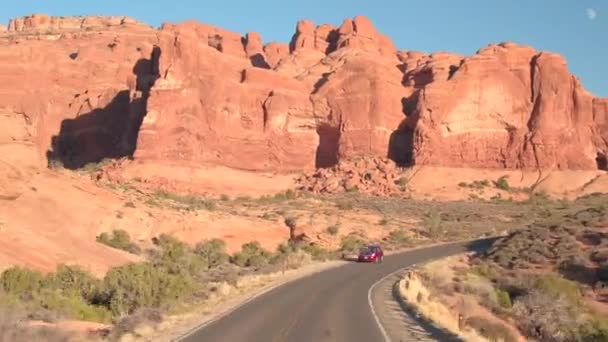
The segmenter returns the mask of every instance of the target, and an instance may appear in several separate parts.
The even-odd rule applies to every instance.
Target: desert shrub
[[[219,266],[211,269],[207,272],[205,272],[203,281],[211,283],[217,283],[224,282],[232,285],[236,285],[241,274],[242,269],[236,265],[232,264],[223,264]]]
[[[230,197],[228,195],[224,194],[223,193],[220,197],[220,200],[225,202],[230,201]]]
[[[186,276],[195,275],[200,273],[209,267],[206,263],[206,260],[198,255],[192,252],[189,246],[173,237],[166,234],[161,234],[160,236],[154,239],[154,243],[159,247],[159,252],[152,257],[152,262],[154,266],[167,272],[173,274],[180,274]]]
[[[205,240],[197,244],[194,249],[194,253],[198,255],[205,260],[207,267],[212,268],[216,267],[229,261],[229,256],[226,252],[226,244],[224,240],[218,239],[213,239],[209,240]]]
[[[297,196],[296,194],[293,190],[289,189],[284,192],[280,193],[274,195],[274,199],[279,201],[292,200],[297,198]]]
[[[280,254],[273,260],[273,264],[281,265],[285,269],[296,269],[301,267],[311,262],[313,257],[308,253],[301,249],[293,252],[284,253]]]
[[[497,188],[503,190],[510,190],[510,186],[507,180],[508,176],[503,176],[499,178],[495,182],[496,189]]]
[[[40,307],[54,312],[59,313],[63,316],[78,320],[98,322],[106,323],[110,322],[111,314],[109,310],[102,306],[91,305],[81,296],[77,292],[69,291],[64,291],[57,289],[49,288],[43,288],[33,301]]]
[[[336,204],[339,210],[350,210],[354,209],[354,202],[350,200],[340,200],[342,201],[338,201]]]
[[[466,325],[472,328],[476,331],[481,335],[491,341],[516,342],[517,339],[506,326],[500,323],[496,323],[479,316],[474,316],[466,319],[465,324]]]
[[[161,323],[163,317],[161,312],[157,309],[141,309],[132,314],[125,317],[119,320],[114,324],[113,328],[109,337],[110,340],[117,340],[123,335],[130,332],[134,331],[138,327],[147,323],[153,324],[155,325]]]
[[[433,239],[440,238],[443,234],[444,231],[443,226],[443,221],[440,215],[433,212],[430,212],[425,214],[422,224],[428,233],[429,237]]]
[[[608,341],[608,319],[607,317],[596,314],[592,315],[587,324],[583,327],[582,331],[583,341],[596,342],[601,342]]]
[[[377,223],[382,226],[383,226],[387,225],[389,221],[387,220],[389,219],[383,218]]]
[[[365,242],[358,237],[359,236],[353,235],[352,234],[344,237],[342,239],[340,247],[340,251],[345,252],[352,252],[356,251],[365,245]]]
[[[99,293],[99,289],[101,284],[100,280],[94,277],[89,273],[76,266],[59,265],[55,272],[47,274],[42,283],[42,287],[45,288],[55,289],[69,295],[76,295],[89,302],[95,301]]]
[[[271,221],[275,219],[275,217],[272,213],[268,212],[267,212],[263,214],[262,214],[261,218],[265,220],[269,220]]]
[[[395,181],[395,184],[398,185],[401,191],[405,191],[407,189],[408,179],[405,177],[401,177]]]
[[[557,274],[551,273],[538,277],[534,284],[534,288],[535,288],[550,296],[556,297],[563,296],[573,305],[578,304],[582,301],[582,293],[578,284],[572,281],[566,279]]]
[[[131,208],[136,208],[135,204],[131,201],[126,202],[124,203],[124,207]]]
[[[407,244],[410,240],[407,234],[404,229],[397,229],[399,230],[394,230],[390,232],[387,238],[388,242],[392,244],[398,245],[402,245]]]
[[[99,171],[111,161],[108,159],[102,159],[101,161],[97,162],[91,162],[84,165],[80,170],[81,172],[88,173],[94,173]]]
[[[574,341],[581,340],[581,328],[584,327],[585,321],[584,316],[577,307],[572,304],[565,295],[561,294],[556,295],[539,289],[533,289],[525,295],[520,297],[515,301],[512,311],[516,319],[521,330],[534,339],[538,339],[544,341]]]
[[[9,295],[24,296],[30,296],[39,290],[42,286],[43,276],[40,272],[19,267],[13,267],[4,271],[0,277],[0,283],[4,291]]]
[[[143,308],[157,308],[171,305],[191,295],[196,289],[192,279],[181,274],[171,274],[149,263],[134,263],[112,268],[105,276],[103,282],[103,303],[112,313],[115,318],[122,318]]]
[[[29,341],[62,342],[67,342],[73,340],[67,333],[49,327],[41,326],[29,326],[22,323],[27,317],[23,312],[19,311],[9,310],[5,308],[0,308],[0,342]]]
[[[44,313],[43,317],[58,316],[81,320],[103,322],[108,322],[110,318],[110,312],[103,307],[94,305],[99,298],[99,290],[101,282],[88,273],[76,267],[61,265],[57,270],[44,277],[38,272],[21,268],[12,268],[5,271],[0,279],[2,283],[2,290],[7,294],[19,299],[31,310]]]
[[[113,230],[111,234],[104,232],[97,236],[96,241],[100,243],[104,244],[110,247],[126,251],[130,253],[137,254],[141,252],[140,248],[134,243],[132,242],[128,233],[124,230]]]
[[[260,244],[256,241],[252,241],[243,245],[240,252],[234,254],[230,259],[231,262],[239,266],[244,267],[259,267],[264,265],[268,263],[271,257],[271,253],[263,249]]]
[[[313,260],[320,261],[324,261],[329,259],[332,258],[332,253],[327,250],[316,244],[306,244],[302,246],[301,245],[301,250],[308,254],[312,257]]]
[[[495,295],[498,305],[502,308],[503,308],[507,309],[512,307],[512,302],[509,293],[505,291],[500,289],[496,289],[495,291]]]
[[[486,263],[481,263],[478,265],[472,266],[470,272],[472,273],[488,279],[494,279],[498,276],[498,271],[492,266]]]
[[[205,209],[211,211],[215,210],[217,207],[216,203],[212,200],[203,198],[198,196],[186,195],[182,195],[165,191],[158,191],[153,195],[157,198],[171,201],[177,204],[177,208],[184,208],[188,210],[198,210]]]
[[[336,225],[331,225],[333,226],[329,226],[326,230],[328,234],[333,235],[337,235],[339,231],[339,227]]]

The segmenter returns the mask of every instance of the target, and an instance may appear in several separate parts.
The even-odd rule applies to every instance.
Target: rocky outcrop
[[[74,30],[97,30],[121,26],[125,27],[142,26],[146,26],[131,18],[123,16],[93,16],[71,17],[52,17],[45,14],[34,14],[29,16],[17,18],[10,20],[8,28],[8,32],[41,33],[64,32]]]
[[[12,20],[7,33],[0,37],[0,105],[4,112],[25,116],[41,159],[56,159],[73,168],[107,157],[133,156],[136,160],[195,166],[211,164],[251,170],[292,171],[335,166],[339,161],[364,156],[388,157],[402,164],[434,165],[459,167],[592,169],[605,168],[608,145],[608,100],[591,96],[568,71],[561,56],[510,43],[492,44],[467,57],[443,52],[428,54],[412,51],[397,51],[388,38],[377,31],[367,18],[359,16],[345,21],[338,27],[301,20],[290,43],[265,43],[255,31],[242,35],[193,21],[176,24],[165,23],[158,31],[126,17],[81,17],[63,18],[35,15]]]
[[[420,82],[422,86],[413,101],[417,103],[407,120],[408,128],[401,131],[413,136],[412,161],[417,164],[503,168],[531,168],[592,169],[597,168],[596,156],[604,154],[608,147],[601,137],[605,132],[600,123],[600,115],[595,115],[593,103],[602,103],[584,90],[577,79],[568,73],[565,61],[558,55],[535,51],[531,48],[510,43],[497,45],[490,45],[458,63],[454,59],[448,67],[434,65],[432,56],[419,71],[415,70],[408,75],[410,80],[421,74],[425,74],[430,78]]]
[[[407,179],[399,177],[399,173],[393,161],[386,158],[372,157],[366,158],[357,158],[349,160],[342,160],[336,165],[330,168],[324,168],[303,176],[297,179],[298,189],[302,191],[307,191],[319,194],[331,194],[347,192],[357,192],[380,196],[406,195]]]
[[[35,146],[41,162],[59,160],[68,167],[75,168],[102,158],[126,156],[135,148],[138,124],[146,110],[142,91],[149,87],[146,83],[154,72],[152,58],[156,36],[155,30],[143,26],[136,29],[127,29],[120,26],[106,26],[98,30],[65,30],[60,35],[43,33],[32,35],[25,35],[24,31],[13,32],[17,29],[39,29],[51,23],[62,23],[60,19],[41,21],[29,18],[12,20],[13,31],[0,38],[0,106],[3,112],[27,118],[28,129],[32,132],[29,143]],[[80,23],[88,20],[77,18]],[[104,22],[113,22],[111,18]],[[64,22],[72,22],[66,18]]]

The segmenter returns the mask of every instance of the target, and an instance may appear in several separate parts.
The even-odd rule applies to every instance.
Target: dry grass
[[[399,291],[401,296],[424,317],[441,327],[458,336],[466,341],[475,342],[487,342],[488,340],[484,338],[471,328],[465,327],[462,330],[459,326],[458,314],[432,296],[430,291],[422,282],[418,275],[413,272],[409,272],[404,279],[399,282]]]
[[[488,279],[468,271],[468,255],[457,255],[425,264],[420,266],[414,271],[410,271],[400,283],[400,291],[404,299],[423,315],[438,325],[468,341],[524,341],[517,329],[498,317],[485,307],[499,308],[502,302],[499,294]],[[459,327],[459,314],[462,320]]]
[[[19,313],[19,311],[0,309],[0,342],[31,341],[65,342],[76,341],[75,337],[71,337],[66,333],[52,327],[41,325],[37,326],[27,325],[24,322],[25,317]]]

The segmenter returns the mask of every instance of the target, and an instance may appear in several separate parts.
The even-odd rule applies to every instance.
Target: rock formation
[[[330,168],[321,168],[309,174],[297,178],[298,190],[306,191],[316,193],[323,193],[327,194],[349,192],[358,192],[378,196],[384,196],[405,195],[407,179],[398,177],[399,172],[392,161],[386,158],[372,157],[363,157],[350,160],[340,160],[337,165]]]
[[[400,51],[363,16],[346,20],[338,27],[301,20],[289,45],[275,42],[264,44],[261,36],[253,31],[244,35],[195,22],[164,24],[157,30],[125,17],[79,17],[63,18],[35,15],[11,20],[7,33],[0,35],[0,110],[11,124],[28,133],[41,161],[56,160],[73,169],[103,158],[131,156],[137,161],[195,166],[220,165],[249,170],[291,171],[334,166],[341,160],[362,156],[389,157],[399,163],[458,167],[591,169],[606,168],[608,147],[608,99],[594,98],[567,69],[561,56],[510,43],[492,44],[467,57],[441,52],[428,54],[412,51]]]

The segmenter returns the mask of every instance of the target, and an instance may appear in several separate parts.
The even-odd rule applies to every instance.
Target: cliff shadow
[[[328,124],[320,124],[317,128],[317,133],[319,137],[319,143],[316,151],[315,166],[317,168],[324,168],[331,167],[337,164],[338,160],[338,151],[340,135],[340,128],[332,126]]]
[[[598,152],[596,156],[596,163],[598,170],[608,171],[608,158],[607,154],[600,152]]]
[[[415,91],[411,96],[402,98],[401,100],[402,112],[404,115],[404,119],[396,129],[390,135],[388,147],[387,157],[395,162],[398,166],[405,167],[413,165],[414,161],[413,155],[414,143],[415,119],[416,117],[415,112],[418,101],[419,91]]]
[[[49,167],[58,163],[68,169],[76,170],[90,163],[96,163],[108,158],[115,159],[132,156],[135,150],[140,127],[147,110],[147,103],[151,87],[159,76],[158,63],[161,53],[161,49],[155,46],[149,59],[139,59],[133,67],[133,73],[136,77],[135,96],[131,96],[131,91],[127,89],[118,92],[108,104],[101,108],[97,108],[73,118],[62,120],[58,134],[51,138],[50,147],[46,154]]]

